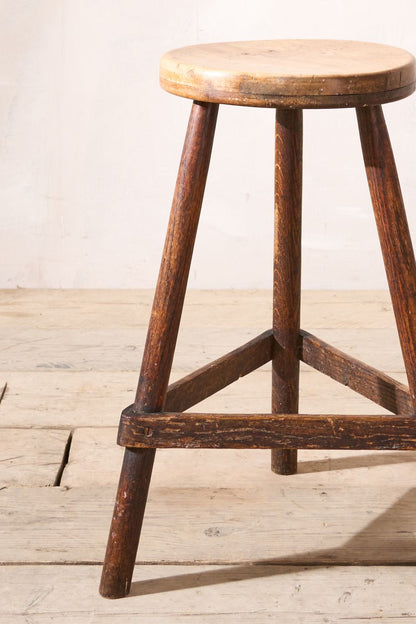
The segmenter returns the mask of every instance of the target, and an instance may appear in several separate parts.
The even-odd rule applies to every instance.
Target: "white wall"
[[[0,0],[0,126],[1,130],[0,187],[2,215],[0,233],[1,250],[0,287],[153,287],[190,105],[190,101],[166,94],[158,87],[158,59],[164,51],[179,46],[208,41],[271,38],[336,38],[366,40],[398,45],[416,53],[416,3],[412,0],[298,0],[291,3],[281,0]],[[273,185],[273,111],[223,106],[220,112],[212,163],[190,282],[193,287],[269,288],[271,284]],[[384,288],[385,282],[359,147],[354,111],[305,111],[304,258],[303,283],[306,288]],[[412,231],[416,234],[416,96],[384,107],[400,173]]]

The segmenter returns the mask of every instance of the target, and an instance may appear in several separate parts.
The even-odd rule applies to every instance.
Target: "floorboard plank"
[[[17,289],[0,291],[0,328],[35,328],[39,329],[96,328],[129,328],[147,325],[153,294],[153,290],[43,290]],[[390,327],[394,325],[390,296],[387,291],[313,291],[305,290],[302,294],[302,320],[306,325],[316,327],[363,327]],[[271,318],[272,294],[270,290],[188,290],[182,323],[189,327],[228,327],[263,326]]]
[[[359,486],[363,483],[371,483],[375,488],[378,483],[381,487],[392,478],[411,487],[416,484],[416,452],[390,451],[346,451],[340,450],[328,451],[300,450],[298,474],[289,478],[278,476],[269,469],[270,457],[268,451],[260,450],[208,449],[158,449],[152,479],[152,487],[174,487],[186,488],[209,487],[215,489],[220,483],[223,488],[245,488],[254,483],[271,490],[282,485],[290,485],[314,487],[318,484],[335,487]],[[74,431],[69,459],[60,484],[70,487],[82,487],[116,485],[124,450],[116,444],[117,428],[81,428]]]
[[[95,329],[19,329],[15,331],[8,329],[0,329],[0,371],[50,371],[54,370],[103,371],[137,371],[141,358],[146,332],[144,327],[128,329],[119,328],[109,329],[101,329],[98,324]],[[396,328],[350,328],[345,330],[330,328],[321,329],[305,326],[308,331],[341,350],[381,370],[400,372],[404,370]],[[264,330],[269,329],[268,326],[236,328],[225,327],[201,328],[184,327],[179,334],[173,367],[177,371],[188,371],[202,366],[249,341]]]
[[[413,566],[416,562],[416,454],[406,452],[300,451],[299,475],[283,477],[270,472],[268,451],[167,450],[158,451],[140,548],[136,570],[130,599],[110,602],[97,596],[98,580],[111,516],[122,451],[114,442],[120,411],[133,400],[153,291],[48,291],[19,289],[0,292],[0,390],[7,381],[8,387],[0,406],[0,559],[0,610],[0,624],[67,624],[134,623],[140,620],[160,624],[224,622],[228,624],[280,621],[286,624],[416,622]],[[304,291],[302,306],[302,326],[325,341],[406,383],[388,292]],[[271,291],[188,291],[174,365],[173,380],[236,347],[271,326]],[[300,410],[306,413],[382,413],[381,409],[302,364]],[[198,405],[197,411],[264,412],[270,410],[270,366],[266,366]],[[74,428],[74,436],[61,487],[49,487],[59,467],[67,437]]]
[[[382,484],[329,486],[326,482],[296,486],[295,480],[275,481],[273,485],[250,482],[240,488],[206,487],[151,487],[138,561],[149,563],[212,563],[269,562],[291,564],[331,563],[394,564],[416,562],[415,518],[416,514],[416,488],[397,482],[391,477]],[[100,488],[7,488],[0,491],[0,563],[94,563],[102,561],[116,488],[108,486]]]
[[[14,566],[0,567],[0,624],[35,624],[96,624],[100,623],[131,624],[144,621],[156,624],[203,623],[224,622],[228,624],[264,624],[278,620],[287,624],[336,624],[347,621],[351,624],[405,622],[414,622],[416,617],[414,594],[414,571],[408,567],[396,567],[387,569],[383,567],[284,567],[272,565],[212,566],[161,566],[136,566],[132,588],[132,595],[126,599],[112,601],[101,598],[97,592],[100,570],[97,566]]]
[[[24,429],[2,429],[0,437],[0,488],[15,486],[29,486],[34,487],[53,486],[55,482],[63,460],[67,442],[70,434],[70,430],[46,430]]]
[[[87,426],[117,426],[122,409],[133,402],[137,378],[137,371],[112,372],[106,371],[54,371],[44,372],[7,372],[8,388],[0,407],[0,427],[56,427],[67,428]],[[301,393],[300,408],[305,413],[332,413],[371,414],[384,413],[382,409],[349,389],[306,367],[301,376]],[[196,411],[218,411],[265,412],[270,409],[271,375],[268,370],[261,370],[246,376],[198,405]],[[406,383],[405,373],[390,373],[398,380]],[[182,372],[175,371],[172,376],[173,381],[183,376]]]

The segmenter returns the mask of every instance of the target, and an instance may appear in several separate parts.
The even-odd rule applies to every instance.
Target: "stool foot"
[[[271,469],[274,473],[284,475],[289,475],[296,474],[297,470],[297,449],[273,449],[271,453]]]
[[[155,449],[130,449],[126,448],[115,505],[99,591],[102,596],[113,599],[123,597],[129,594],[147,498],[155,454]]]

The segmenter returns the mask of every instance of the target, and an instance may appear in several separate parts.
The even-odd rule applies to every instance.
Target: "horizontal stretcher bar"
[[[122,412],[118,442],[121,446],[141,448],[287,448],[314,449],[375,449],[416,450],[416,416],[410,415],[330,415],[278,414],[226,414],[170,412],[156,413],[136,413],[133,405]]]

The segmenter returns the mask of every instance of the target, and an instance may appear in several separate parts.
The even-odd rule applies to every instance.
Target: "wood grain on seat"
[[[380,104],[404,98],[414,92],[416,76],[414,56],[404,50],[390,46],[365,42],[322,40],[272,40],[205,44],[186,47],[170,51],[162,57],[160,67],[160,85],[170,93],[196,100],[241,105],[266,107],[281,106],[305,108],[347,107]]]

